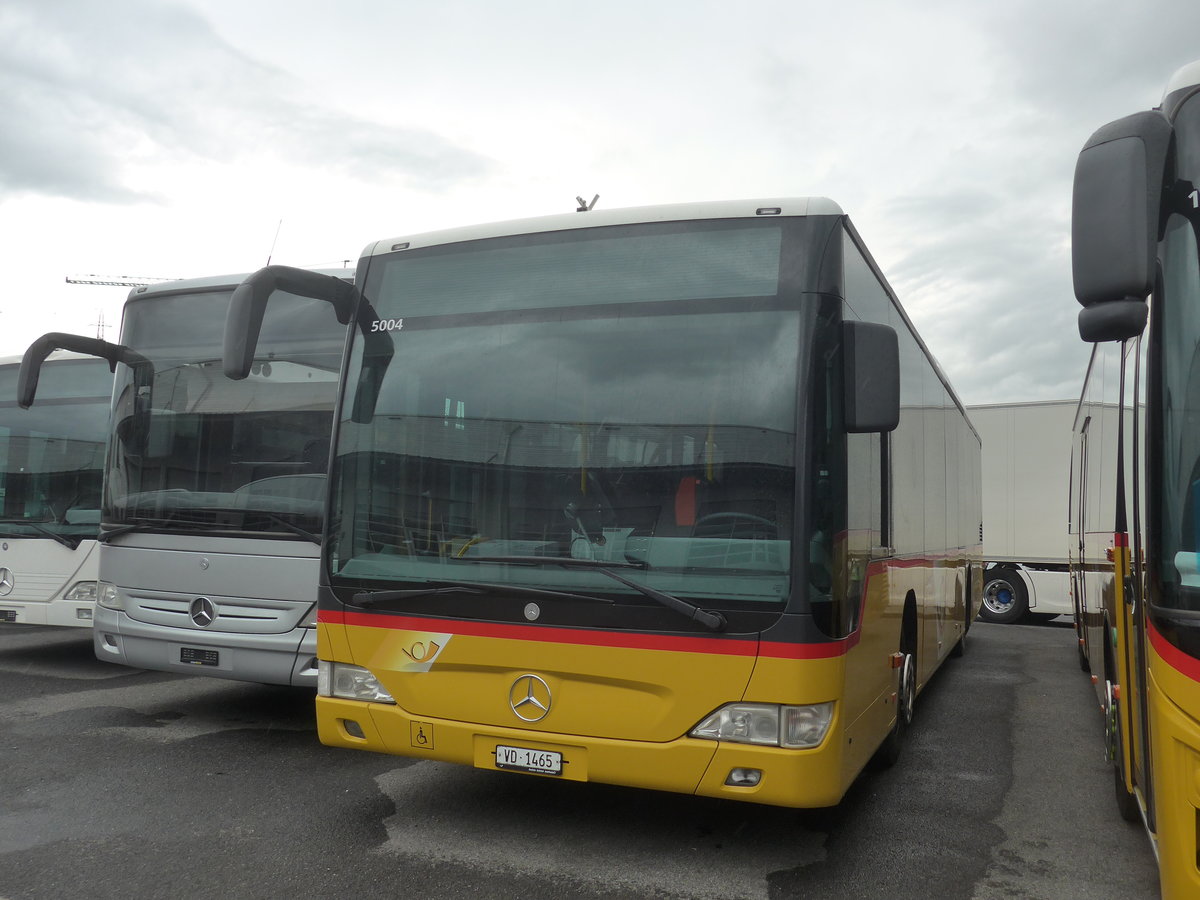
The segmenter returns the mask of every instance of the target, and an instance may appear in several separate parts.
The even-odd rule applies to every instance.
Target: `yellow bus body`
[[[958,564],[930,566],[908,562],[890,571],[882,565],[862,600],[861,627],[847,639],[815,644],[774,644],[750,638],[665,635],[324,611],[318,624],[319,658],[370,669],[396,701],[395,705],[317,696],[317,721],[320,740],[327,745],[496,769],[496,747],[511,746],[562,753],[562,774],[533,776],[606,783],[789,807],[823,807],[837,804],[895,724],[898,675],[895,659],[904,602],[914,584],[942,599],[923,605],[918,625],[921,646],[920,687],[964,634],[967,603],[978,597],[979,583],[968,584]],[[833,702],[833,719],[823,742],[812,750],[690,738],[689,732],[709,713],[732,701],[803,705]],[[516,681],[531,674],[543,679],[553,700],[545,717],[533,724],[519,721],[509,700]],[[759,769],[762,778],[753,786],[728,783],[733,769]]]
[[[1191,900],[1200,896],[1200,732],[1200,723],[1189,711],[1200,710],[1200,662],[1180,652],[1159,635],[1151,626],[1149,630],[1149,704],[1154,772],[1157,847],[1160,859],[1161,892],[1164,900]]]

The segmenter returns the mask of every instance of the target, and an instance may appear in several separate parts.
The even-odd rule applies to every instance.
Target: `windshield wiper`
[[[106,542],[117,536],[131,532],[141,530],[146,530],[152,526],[142,523],[128,524],[100,530],[97,540],[102,543]]]
[[[10,525],[19,525],[33,529],[45,536],[49,537],[72,550],[76,549],[81,541],[80,537],[70,537],[56,533],[40,524],[36,522],[20,519],[4,519],[1,524]],[[18,538],[19,534],[13,536]]]
[[[474,562],[493,562],[520,565],[554,565],[566,568],[579,568],[598,572],[630,588],[712,631],[723,631],[728,621],[720,612],[705,610],[686,600],[626,578],[612,569],[617,567],[624,568],[649,569],[649,564],[638,561],[620,562],[545,556],[468,556],[461,559]]]
[[[126,524],[103,530],[98,539],[104,542],[115,536],[133,531],[161,530],[170,531],[230,532],[243,535],[251,530],[237,527],[228,523],[206,521],[179,516],[159,517],[139,517],[140,521]],[[320,546],[321,537],[288,521],[284,518],[273,513],[264,511],[255,511],[255,515],[261,515],[292,533]],[[251,533],[263,533],[256,530]]]
[[[269,512],[256,513],[264,515],[269,519],[279,525],[295,534],[320,546],[322,542],[322,538],[318,535],[288,521],[279,515]]]
[[[409,589],[401,589],[357,592],[352,597],[356,604],[364,607],[392,601],[448,593],[480,594],[488,591],[560,599],[577,600],[610,604],[614,602],[608,598],[514,585],[482,582],[454,581],[439,579],[435,582],[431,582],[428,587]]]

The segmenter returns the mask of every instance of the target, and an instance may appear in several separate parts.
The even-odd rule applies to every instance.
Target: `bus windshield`
[[[107,363],[99,359],[60,360],[45,367],[40,383],[39,404],[24,411],[16,402],[18,365],[0,366],[0,537],[50,537],[69,544],[96,537],[99,528],[101,489],[112,379]]]
[[[634,589],[593,569],[605,566],[640,585],[714,604],[782,604],[788,596],[794,530],[798,360],[816,315],[786,280],[786,225],[750,220],[676,223],[578,230],[477,241],[393,253],[372,261],[363,292],[392,340],[393,354],[383,364],[372,360],[369,341],[353,344],[338,438],[329,556],[333,586],[369,592],[373,585],[409,588],[467,582],[634,595]],[[361,374],[376,366],[370,416],[358,415]]]
[[[328,328],[328,308],[322,303],[282,293],[264,319],[255,367],[247,379],[233,382],[221,374],[221,343],[230,290],[194,291],[132,299],[126,306],[122,337],[125,345],[145,358],[145,363],[118,367],[114,403],[114,437],[105,486],[105,527],[219,531],[319,539],[323,519],[328,447],[343,339]]]
[[[1191,200],[1181,196],[1182,202],[1170,211],[1163,241],[1163,302],[1156,307],[1155,316],[1161,319],[1154,333],[1162,357],[1159,419],[1162,431],[1164,487],[1160,519],[1162,556],[1158,562],[1163,589],[1160,598],[1163,605],[1200,612],[1200,430],[1196,429],[1200,416],[1200,219]],[[1200,185],[1200,95],[1183,104],[1176,121],[1178,177]]]

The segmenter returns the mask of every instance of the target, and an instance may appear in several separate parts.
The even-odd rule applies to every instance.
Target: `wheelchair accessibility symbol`
[[[413,747],[419,749],[430,750],[434,749],[434,731],[431,723],[421,722],[410,722],[410,742]]]

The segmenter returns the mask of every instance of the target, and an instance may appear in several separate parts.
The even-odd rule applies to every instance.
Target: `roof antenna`
[[[269,266],[275,249],[282,224],[282,218],[278,222],[276,233],[273,240],[271,248],[269,252],[266,264]]]
[[[580,195],[575,198],[579,205],[576,211],[579,212],[586,212],[592,210],[596,203],[600,195],[596,194],[590,203],[586,203]]]

